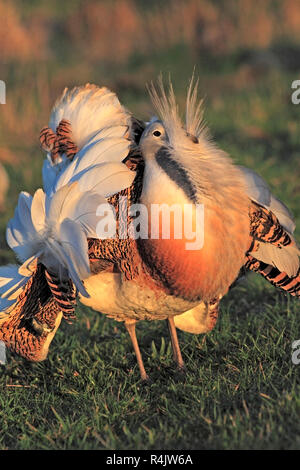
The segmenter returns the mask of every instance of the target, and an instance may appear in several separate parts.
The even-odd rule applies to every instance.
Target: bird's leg
[[[180,348],[178,340],[177,333],[175,325],[173,315],[172,317],[168,317],[168,325],[171,338],[173,353],[173,358],[176,363],[177,363],[178,367],[180,370],[184,370],[185,365],[182,357]]]
[[[136,325],[136,321],[134,320],[129,320],[125,321],[125,326],[130,336],[133,345],[137,360],[138,365],[140,370],[141,378],[141,379],[145,381],[149,379],[144,366],[143,361],[139,347],[136,335],[135,327]]]

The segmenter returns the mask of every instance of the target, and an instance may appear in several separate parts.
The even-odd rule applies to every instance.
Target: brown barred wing
[[[54,298],[48,286],[45,276],[43,265],[38,264],[35,272],[29,279],[26,285],[17,300],[7,319],[0,323],[0,338],[10,350],[27,359],[33,361],[39,361],[43,360],[47,357],[49,346],[59,326],[62,317],[61,310]]]
[[[276,246],[281,247],[287,246],[293,243],[293,240],[291,236],[284,228],[280,223],[278,219],[273,212],[258,204],[252,201],[249,212],[250,220],[250,234],[254,239],[269,243]]]
[[[137,173],[133,183],[130,187],[125,189],[114,195],[107,200],[114,208],[116,216],[116,227],[117,229],[116,238],[110,239],[104,239],[88,238],[88,247],[91,272],[94,274],[105,271],[122,272],[129,281],[137,275],[137,267],[140,263],[140,259],[137,248],[136,241],[129,237],[128,230],[133,219],[129,214],[129,210],[132,204],[138,203],[142,188],[143,174],[144,166],[140,158],[137,157],[138,164],[136,169]]]
[[[62,119],[56,129],[56,134],[50,127],[45,127],[41,130],[40,135],[40,142],[41,146],[45,151],[50,152],[53,163],[64,153],[68,159],[72,160],[78,151],[78,147],[74,142],[72,132],[71,125],[69,121],[65,119]]]
[[[299,272],[300,266],[299,258],[300,252],[299,248],[292,234],[282,225],[280,221],[272,211],[253,202],[252,203],[249,210],[250,224],[250,234],[252,238],[251,244],[246,254],[261,262],[266,266],[270,266],[276,269],[280,273],[284,273],[287,277],[296,281]]]
[[[61,311],[64,318],[67,322],[71,323],[76,317],[75,313],[76,301],[76,291],[74,285],[71,280],[60,280],[58,276],[45,270],[45,276],[47,283],[54,298]]]
[[[78,146],[74,143],[73,136],[70,121],[66,120],[67,119],[62,119],[59,124],[56,130],[56,133],[59,144],[59,148],[60,154],[66,154],[67,158],[72,160],[78,151]]]
[[[256,259],[250,255],[247,255],[247,260],[245,264],[245,268],[260,274],[273,285],[283,291],[288,293],[293,296],[300,298],[300,268],[296,276],[290,277],[284,272],[280,272],[276,267],[270,265]]]

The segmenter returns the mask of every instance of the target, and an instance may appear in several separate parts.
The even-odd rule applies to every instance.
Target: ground
[[[141,384],[130,340],[123,325],[81,306],[77,307],[77,319],[71,326],[63,322],[51,346],[48,358],[44,362],[33,364],[9,353],[6,367],[0,367],[0,449],[300,449],[300,366],[292,362],[292,343],[300,338],[299,301],[280,293],[257,275],[251,275],[233,289],[222,301],[219,322],[210,334],[195,336],[179,331],[179,338],[186,367],[186,374],[178,373],[173,363],[170,343],[166,322],[141,322],[136,329],[151,384]],[[8,88],[7,104],[0,108],[1,154],[11,182],[5,211],[0,216],[0,256],[2,265],[15,260],[5,243],[5,225],[13,213],[19,191],[25,190],[31,193],[41,185],[41,169],[43,157],[38,145],[38,130],[46,125],[51,105],[64,86],[89,82],[107,85],[117,91],[122,102],[140,118],[149,119],[151,110],[144,83],[155,78],[160,71],[171,74],[179,101],[183,104],[187,81],[195,67],[200,79],[200,93],[205,99],[205,119],[215,140],[236,162],[254,169],[268,182],[276,196],[282,199],[294,213],[297,224],[296,237],[300,241],[300,194],[299,124],[300,106],[291,102],[291,82],[299,77],[299,45],[289,42],[274,43],[226,51],[217,56],[191,47],[183,41],[145,52],[134,52],[121,64],[110,64],[81,56],[80,42],[74,44],[75,51],[71,55],[72,43],[64,39],[61,19],[57,12],[56,41],[51,42],[52,52],[44,62],[39,57],[32,64],[18,58],[7,59],[4,79]],[[26,21],[31,12],[18,7]],[[45,11],[46,18],[54,18],[54,12]]]

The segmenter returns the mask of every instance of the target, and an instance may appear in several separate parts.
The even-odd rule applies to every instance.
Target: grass
[[[77,319],[72,326],[63,323],[53,341],[47,360],[34,365],[8,352],[8,366],[0,368],[0,449],[300,449],[300,366],[292,363],[292,342],[300,339],[299,302],[280,293],[258,276],[251,275],[246,283],[240,283],[222,301],[220,319],[211,334],[196,336],[178,332],[187,371],[185,375],[178,373],[173,362],[166,322],[141,322],[136,329],[146,368],[152,380],[148,385],[142,384],[129,337],[123,325],[81,306],[77,307]],[[89,44],[93,44],[94,50],[89,50],[84,39],[80,40],[81,22],[80,2],[59,9],[48,2],[11,3],[20,15],[11,14],[8,30],[15,32],[6,53],[3,71],[8,91],[7,104],[0,109],[0,157],[7,156],[4,162],[11,180],[6,209],[0,216],[0,263],[5,264],[15,260],[5,241],[5,226],[13,214],[19,192],[23,189],[32,193],[41,185],[42,156],[38,146],[38,131],[46,124],[53,101],[63,88],[88,81],[107,85],[117,92],[122,102],[139,118],[148,119],[151,111],[144,84],[157,77],[160,71],[171,72],[179,102],[183,104],[186,83],[196,63],[200,79],[200,89],[205,98],[205,118],[218,144],[231,155],[235,162],[255,169],[267,180],[276,196],[282,199],[294,213],[297,222],[296,237],[300,242],[299,164],[300,107],[291,103],[291,82],[299,77],[300,65],[293,55],[299,57],[299,43],[287,42],[288,32],[299,31],[300,12],[291,13],[293,0],[285,0],[285,23],[279,22],[285,36],[280,39],[274,11],[267,21],[274,21],[274,39],[265,44],[263,22],[257,25],[257,33],[243,37],[243,29],[234,31],[230,44],[231,29],[220,29],[217,2],[204,2],[212,7],[199,13],[205,23],[208,14],[208,42],[201,48],[201,41],[192,36],[176,38],[170,29],[161,48],[151,42],[151,28],[158,32],[162,26],[159,8],[149,12],[153,19],[141,50],[130,28],[123,24],[127,44],[126,57],[121,61],[98,57],[106,47],[96,50],[99,40],[107,40],[94,22],[89,26],[89,5],[102,2],[84,2]],[[30,41],[36,42],[39,29],[44,31],[35,54],[31,54]],[[169,23],[176,20],[181,25],[181,10],[174,7]],[[197,17],[193,13],[186,17],[194,26]],[[139,24],[143,24],[142,7],[138,12]],[[268,0],[258,7],[263,9],[272,3]],[[22,38],[26,31],[28,37],[21,49]],[[186,34],[198,30],[194,27],[185,29]],[[220,31],[228,38],[227,42],[218,35]],[[255,7],[253,22],[260,11]],[[218,49],[225,43],[223,54]],[[133,3],[124,1],[125,8]],[[33,40],[29,33],[33,27]]]
[[[300,449],[299,427],[300,399],[299,366],[294,365],[291,360],[293,339],[300,338],[300,329],[297,314],[297,303],[273,291],[269,286],[257,286],[254,278],[249,278],[249,285],[239,285],[223,303],[220,320],[212,334],[196,336],[178,332],[187,369],[186,374],[178,373],[173,363],[166,322],[142,322],[138,327],[138,334],[147,370],[152,383],[145,385],[139,380],[139,373],[129,339],[122,325],[84,308],[78,309],[78,321],[71,326],[64,324],[55,337],[49,357],[44,363],[32,364],[10,354],[9,363],[1,372],[0,416],[0,449],[202,449]]]

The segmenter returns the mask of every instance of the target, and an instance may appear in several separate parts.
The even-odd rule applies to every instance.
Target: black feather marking
[[[196,190],[193,184],[190,180],[185,170],[178,162],[174,160],[170,154],[169,150],[165,147],[161,147],[155,154],[155,158],[158,164],[177,185],[184,191],[187,196],[192,202],[197,203]]]

